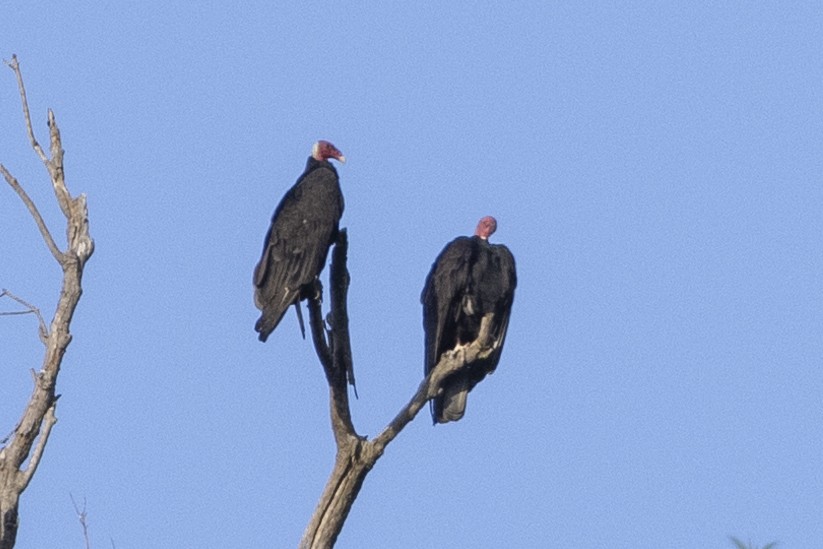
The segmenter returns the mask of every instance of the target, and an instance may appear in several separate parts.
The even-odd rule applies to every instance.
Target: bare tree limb
[[[17,302],[27,308],[29,310],[23,311],[0,312],[0,316],[6,316],[24,314],[35,314],[38,320],[41,341],[45,344],[48,332],[45,322],[38,308],[13,294],[6,289],[2,289],[0,292],[0,297],[7,297]]]
[[[53,426],[57,422],[55,412],[57,400],[56,383],[64,355],[71,341],[70,323],[82,293],[81,281],[84,267],[94,250],[94,244],[89,234],[87,206],[84,194],[73,199],[65,184],[63,165],[63,152],[60,135],[53,113],[49,110],[50,147],[51,159],[47,157],[34,136],[22,77],[17,59],[15,55],[7,64],[15,73],[30,141],[34,150],[47,168],[57,200],[66,219],[67,248],[64,253],[58,249],[37,209],[17,181],[2,167],[3,175],[24,203],[35,220],[47,246],[64,273],[56,310],[48,330],[35,307],[4,291],[4,295],[16,300],[38,314],[41,338],[46,346],[42,367],[34,376],[34,389],[21,418],[14,430],[0,449],[0,549],[10,549],[14,547],[19,521],[19,498],[30,482],[41,460]],[[28,458],[28,466],[22,467]]]
[[[445,379],[460,370],[468,363],[485,358],[493,352],[491,344],[479,339],[467,347],[445,353],[438,364],[420,384],[417,391],[408,403],[403,407],[389,424],[371,443],[381,454],[386,446],[397,436],[408,423],[412,421],[429,400],[437,396],[442,390],[442,386]]]
[[[8,183],[25,204],[37,225],[46,244],[57,262],[61,262],[63,258],[62,253],[57,246],[36,206],[19,183],[6,168],[0,163],[0,171]]]
[[[10,62],[4,60],[4,63],[12,69],[16,75],[19,93],[21,101],[26,127],[31,145],[40,158],[42,162],[47,164],[48,160],[42,148],[37,141],[33,130],[25,88],[17,57],[14,53]]]
[[[332,418],[337,440],[341,441],[344,436],[359,439],[352,422],[350,411],[347,382],[354,385],[353,368],[350,339],[348,327],[347,299],[350,277],[346,267],[348,244],[346,229],[342,229],[332,253],[332,262],[330,278],[331,310],[331,338],[333,361],[333,368],[329,375],[332,400]]]
[[[441,393],[444,380],[464,367],[469,362],[489,356],[494,351],[488,336],[488,320],[484,319],[479,337],[470,345],[444,354],[439,363],[421,383],[409,402],[401,409],[390,423],[374,440],[370,441],[356,433],[351,418],[346,382],[352,363],[346,304],[349,276],[346,266],[347,240],[346,230],[341,230],[339,239],[333,251],[330,274],[331,296],[331,354],[326,343],[319,299],[311,300],[309,306],[313,339],[330,388],[330,407],[332,428],[337,448],[335,464],[318,504],[298,546],[302,549],[327,549],[333,546],[368,473],[382,455],[386,447],[418,413],[430,399]]]
[[[50,150],[52,155],[50,160],[44,161],[52,180],[52,185],[58,202],[64,215],[67,219],[72,217],[73,213],[72,202],[73,202],[64,180],[63,156],[64,152],[62,148],[60,134],[53,112],[50,108],[48,111],[48,125],[50,133]],[[82,195],[77,199],[85,204],[85,197]],[[71,233],[67,236],[71,240]],[[67,231],[70,231],[70,227],[67,227]]]
[[[43,419],[40,435],[37,440],[37,444],[33,449],[29,463],[25,469],[21,471],[20,482],[21,480],[20,488],[21,492],[26,489],[32,478],[40,462],[52,428],[57,421],[55,414],[56,406],[59,395],[57,395],[49,406]]]
[[[346,302],[349,280],[349,276],[346,268],[347,238],[346,230],[342,229],[339,233],[338,239],[332,254],[331,280],[332,322],[330,344],[326,343],[320,300],[320,290],[309,302],[310,325],[317,355],[323,367],[330,390],[330,403],[332,427],[338,447],[345,444],[346,440],[352,438],[359,439],[352,423],[349,405],[347,383],[352,366]]]

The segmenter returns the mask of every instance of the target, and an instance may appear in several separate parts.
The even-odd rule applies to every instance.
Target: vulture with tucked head
[[[329,160],[333,158],[343,163],[346,159],[337,148],[326,140],[315,143],[303,174],[281,200],[274,212],[269,230],[265,238],[262,256],[254,271],[253,281],[255,289],[254,301],[261,314],[255,325],[260,341],[264,341],[277,326],[290,305],[295,305],[301,330],[305,334],[298,301],[312,296],[315,281],[323,269],[329,249],[337,238],[338,226],[345,205],[339,184],[337,171]]]
[[[492,216],[480,219],[473,237],[460,236],[448,243],[435,260],[426,280],[421,297],[425,338],[425,375],[435,367],[445,352],[471,344],[478,338],[482,320],[487,317],[489,341],[494,350],[489,357],[471,362],[445,380],[443,392],[430,402],[434,424],[460,420],[464,415],[468,392],[487,375],[494,371],[499,361],[506,335],[516,283],[515,261],[507,247],[488,243],[488,237],[496,231],[497,222]]]

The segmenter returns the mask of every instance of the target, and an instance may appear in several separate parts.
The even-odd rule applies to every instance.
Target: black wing
[[[471,271],[477,246],[473,238],[465,237],[458,237],[447,245],[437,257],[427,277],[421,297],[423,308],[423,320],[425,336],[425,363],[424,372],[426,376],[435,367],[443,352],[453,349],[458,343],[457,339],[458,335],[457,324],[463,299],[470,287]]]
[[[465,369],[449,377],[444,384],[443,393],[431,401],[432,415],[435,422],[457,421],[464,415],[467,393],[489,373],[493,372],[498,364],[507,331],[516,282],[514,257],[504,245],[492,245],[476,237],[460,237],[449,244],[438,257],[427,279],[421,299],[424,306],[424,326],[426,337],[425,371],[427,375],[436,365],[443,353],[462,345],[472,343],[478,336],[483,318],[493,312],[489,331],[494,352],[487,358],[468,364]]]
[[[482,369],[487,373],[492,373],[497,367],[506,337],[517,280],[515,262],[510,250],[505,245],[489,245],[490,266],[482,276],[481,288],[484,303],[483,308],[484,314],[493,312],[494,316],[490,328],[490,333],[494,351],[482,365]]]
[[[298,303],[306,286],[312,284],[322,270],[326,260],[329,248],[336,238],[339,222],[344,206],[336,171],[330,163],[309,158],[306,170],[299,180],[285,195],[276,209],[268,232],[265,239],[262,256],[254,271],[255,303],[262,313],[255,326],[261,341],[265,341],[278,324],[290,305]]]

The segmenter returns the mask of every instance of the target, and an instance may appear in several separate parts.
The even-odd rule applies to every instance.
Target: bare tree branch
[[[41,341],[45,344],[45,341],[48,335],[48,331],[44,320],[38,308],[8,291],[7,289],[3,289],[0,292],[0,297],[7,297],[17,302],[27,308],[29,310],[23,311],[0,312],[0,316],[5,316],[25,314],[35,314],[38,320],[40,336]]]
[[[38,314],[41,338],[46,346],[42,367],[34,376],[34,389],[20,420],[4,446],[0,448],[0,549],[10,549],[14,546],[19,522],[19,498],[30,482],[41,460],[53,426],[57,422],[55,412],[57,400],[56,383],[64,355],[71,341],[70,323],[82,293],[81,281],[84,267],[94,250],[94,244],[89,234],[87,209],[84,195],[72,198],[65,184],[63,166],[63,152],[60,135],[53,113],[49,110],[50,147],[51,159],[47,157],[34,136],[22,77],[16,55],[7,64],[16,74],[26,125],[32,147],[47,168],[57,200],[65,217],[68,245],[65,252],[59,251],[37,209],[19,184],[3,166],[2,171],[6,179],[24,203],[35,220],[49,249],[63,271],[63,280],[56,309],[49,330],[45,325],[36,308],[6,291],[1,294],[16,300]],[[22,467],[28,458],[28,467]]]
[[[18,87],[22,105],[26,127],[31,145],[40,158],[42,162],[47,164],[48,160],[42,148],[37,141],[35,137],[31,120],[27,98],[24,84],[17,57],[14,53],[10,62],[4,60],[4,63],[12,69],[16,75]]]
[[[21,199],[28,209],[38,227],[45,242],[55,259],[59,262],[63,260],[62,253],[57,246],[36,206],[19,183],[6,168],[0,163],[0,171],[8,183]]]
[[[41,459],[52,428],[57,421],[55,414],[56,406],[59,395],[56,395],[51,404],[47,410],[42,423],[40,435],[37,440],[37,444],[32,452],[29,464],[21,473],[20,479],[21,483],[20,488],[21,492],[26,489],[36,471]]]
[[[50,133],[50,143],[51,159],[44,162],[47,168],[51,177],[53,189],[64,216],[68,219],[73,216],[72,199],[64,181],[63,154],[59,129],[56,123],[53,111],[49,108],[48,113],[48,125]],[[77,199],[85,204],[85,197],[82,195]],[[69,234],[67,239],[71,240],[71,234]],[[70,231],[70,227],[67,227],[67,231]]]
[[[324,323],[322,317],[319,286],[314,298],[309,300],[310,327],[317,354],[325,373],[330,389],[330,407],[333,432],[338,446],[344,445],[346,440],[352,438],[359,439],[352,423],[349,405],[347,383],[352,366],[346,302],[349,280],[349,276],[346,268],[347,238],[346,230],[342,228],[332,254],[331,283],[331,299],[332,303],[330,344],[326,343]]]

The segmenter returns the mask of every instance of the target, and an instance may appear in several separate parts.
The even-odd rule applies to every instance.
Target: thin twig
[[[34,219],[47,246],[55,259],[61,264],[64,258],[63,254],[58,248],[39,211],[34,203],[19,183],[5,167],[0,163],[0,171],[8,183],[21,199],[24,203]]]
[[[16,54],[13,54],[10,62],[4,60],[4,63],[14,71],[17,79],[18,87],[22,102],[22,106],[28,135],[32,146],[44,164],[48,165],[48,159],[44,151],[35,138],[24,84],[18,61]]]
[[[88,528],[86,506],[86,497],[84,500],[82,511],[79,508],[72,494],[70,492],[70,497],[72,502],[79,521],[82,526],[86,549],[90,549],[91,546],[88,534]]]
[[[7,289],[3,289],[0,292],[0,298],[4,297],[8,297],[22,305],[28,309],[27,311],[20,311],[0,312],[0,316],[18,315],[25,314],[35,314],[38,319],[41,336],[44,338],[47,337],[48,331],[44,320],[38,308],[8,291]]]

